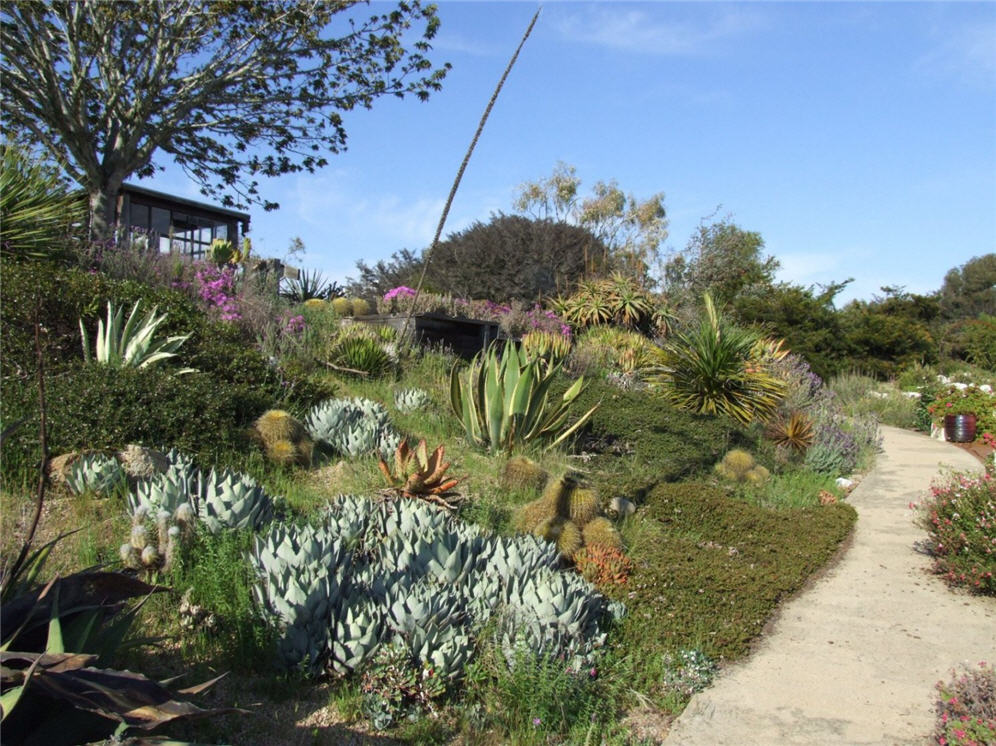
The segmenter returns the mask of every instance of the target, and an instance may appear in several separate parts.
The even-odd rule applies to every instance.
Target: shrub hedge
[[[608,485],[615,495],[621,490],[631,493],[640,492],[648,483],[670,482],[706,472],[732,447],[743,446],[752,449],[753,442],[747,431],[733,423],[718,417],[691,414],[673,407],[660,398],[643,391],[624,391],[602,380],[591,383],[571,408],[582,413],[595,404],[602,403],[586,426],[581,445],[583,449],[596,454],[591,463],[597,471],[607,472],[610,480],[625,475],[629,483]]]
[[[663,649],[700,648],[713,659],[736,659],[747,653],[751,640],[758,636],[780,600],[799,589],[812,573],[825,564],[848,535],[857,517],[852,507],[846,504],[774,510],[726,496],[720,488],[702,483],[660,485],[649,494],[643,519],[652,523],[630,551],[636,569],[622,592],[629,611],[623,622],[622,637],[630,642],[653,640]]]

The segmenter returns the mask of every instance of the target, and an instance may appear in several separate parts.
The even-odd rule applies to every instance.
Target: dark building
[[[117,209],[120,225],[132,228],[139,228],[149,232],[154,245],[157,240],[161,252],[172,250],[191,258],[202,258],[213,240],[218,238],[227,239],[237,247],[242,236],[248,231],[250,218],[249,214],[207,204],[132,185],[124,184],[119,192]]]

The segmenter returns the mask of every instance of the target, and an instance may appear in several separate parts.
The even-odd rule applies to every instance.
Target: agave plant
[[[648,382],[660,385],[666,398],[676,406],[699,414],[725,415],[743,424],[769,419],[786,391],[785,383],[767,372],[757,358],[756,346],[759,338],[755,332],[737,327],[727,322],[715,308],[708,293],[705,297],[705,315],[697,328],[670,338],[656,354],[658,365],[648,378]]]
[[[91,355],[89,338],[82,319],[79,320],[84,356],[88,362],[92,360],[116,367],[147,367],[174,356],[182,344],[189,338],[189,334],[170,337],[165,340],[153,340],[158,327],[167,319],[166,313],[159,317],[156,307],[139,318],[141,300],[137,300],[125,322],[123,307],[118,309],[112,301],[107,302],[107,324],[99,319],[94,353]],[[183,368],[179,373],[194,372],[192,368]]]
[[[534,441],[545,441],[550,448],[563,442],[580,428],[597,409],[597,404],[567,428],[570,404],[584,391],[584,377],[577,379],[558,400],[551,401],[549,392],[554,376],[561,366],[548,366],[538,359],[531,359],[513,343],[508,342],[501,353],[495,344],[475,356],[466,374],[462,376],[458,364],[453,367],[450,378],[451,407],[463,426],[469,439],[476,445],[488,448],[493,453],[499,451],[510,452],[516,445]]]
[[[299,278],[290,281],[289,286],[286,290],[281,291],[281,295],[294,303],[302,303],[307,300],[314,298],[329,300],[331,296],[332,286],[325,279],[321,272],[316,270],[312,273],[304,270],[299,273]]]
[[[415,449],[410,449],[406,439],[399,444],[394,457],[393,471],[383,458],[379,458],[379,467],[390,488],[408,498],[423,498],[449,508],[456,507],[444,499],[448,492],[454,488],[461,480],[457,478],[447,478],[445,474],[451,464],[444,460],[444,446],[440,445],[429,455],[425,439],[420,440]]]

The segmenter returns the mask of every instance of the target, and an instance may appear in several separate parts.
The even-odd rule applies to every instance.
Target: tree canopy
[[[3,3],[0,13],[2,39],[3,115],[9,131],[21,141],[39,147],[90,195],[91,224],[96,233],[105,233],[114,218],[114,198],[125,178],[150,176],[160,167],[156,155],[168,155],[200,185],[202,193],[239,208],[255,202],[270,210],[278,206],[258,195],[258,177],[318,169],[347,144],[342,114],[357,107],[370,107],[378,97],[414,95],[423,100],[440,87],[448,65],[435,68],[426,55],[439,24],[434,5],[422,7],[419,0],[403,0],[390,12],[365,17],[351,8],[357,3],[328,0],[297,0],[293,2],[237,2],[233,0],[149,0],[136,3],[35,1]],[[416,23],[421,35],[406,48],[405,37]]]
[[[943,284],[939,292],[940,311],[945,319],[958,319],[973,318],[981,314],[996,315],[996,252],[973,258],[960,267],[952,268],[945,276]]]
[[[513,208],[536,218],[568,223],[587,229],[605,245],[606,253],[589,271],[618,271],[642,282],[649,282],[649,271],[658,258],[660,247],[667,237],[668,222],[664,205],[664,193],[658,193],[643,201],[624,193],[614,181],[596,183],[589,198],[579,197],[581,181],[573,166],[559,162],[549,178],[522,184]]]
[[[731,303],[741,294],[771,286],[780,263],[772,256],[763,256],[764,241],[760,233],[743,230],[727,217],[717,222],[700,225],[689,241],[684,251],[670,258],[665,267],[666,292],[676,303],[695,301],[708,291],[719,308]]]

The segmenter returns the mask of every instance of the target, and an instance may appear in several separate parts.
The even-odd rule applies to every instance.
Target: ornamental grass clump
[[[957,474],[940,483],[932,485],[930,495],[916,506],[918,524],[928,531],[928,547],[934,559],[935,572],[943,576],[950,585],[967,587],[971,592],[996,596],[996,486],[996,478],[991,474],[977,475]]]

